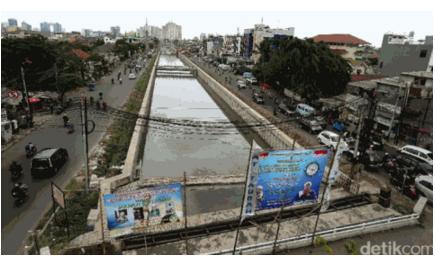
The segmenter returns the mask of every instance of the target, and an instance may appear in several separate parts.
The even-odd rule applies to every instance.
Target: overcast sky
[[[110,26],[119,25],[122,32],[134,30],[144,25],[147,17],[150,25],[163,26],[167,21],[172,21],[182,26],[183,38],[191,38],[195,36],[199,36],[202,32],[206,33],[233,34],[237,33],[237,27],[242,34],[244,29],[252,27],[263,19],[263,23],[271,26],[280,28],[295,27],[295,33],[298,38],[311,37],[317,34],[338,33],[350,33],[371,43],[376,46],[380,46],[383,34],[387,32],[404,33],[414,30],[417,38],[424,38],[424,35],[433,35],[433,20],[431,12],[411,11],[377,11],[373,12],[367,11],[358,12],[344,11],[337,12],[331,11],[314,12],[300,11],[290,11],[280,12],[268,11],[264,12],[254,11],[218,11],[214,12],[206,11],[197,12],[182,11],[178,12],[172,11],[165,12],[159,11],[107,11],[99,12],[95,11],[47,12],[37,11],[33,12],[11,11],[1,11],[1,21],[5,22],[9,18],[17,18],[19,26],[23,20],[35,27],[39,27],[40,22],[59,22],[68,31],[80,31],[84,28],[108,31]]]

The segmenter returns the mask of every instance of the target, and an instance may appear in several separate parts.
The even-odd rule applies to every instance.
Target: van
[[[37,178],[45,177],[50,176],[57,174],[61,167],[65,164],[68,159],[68,153],[66,149],[62,148],[58,148],[52,149],[53,148],[48,148],[38,152],[33,158],[31,162],[31,173],[32,177]]]
[[[254,75],[250,72],[244,72],[243,74],[243,78],[248,79],[248,78],[252,78],[253,76]]]
[[[315,113],[315,109],[312,107],[306,104],[301,104],[303,103],[296,105],[296,112],[303,117],[307,117],[313,115]]]

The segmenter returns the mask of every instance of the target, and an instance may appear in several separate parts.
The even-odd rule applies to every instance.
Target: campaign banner
[[[108,229],[110,230],[126,228],[135,228],[180,221],[183,216],[182,193],[182,185],[177,183],[167,185],[145,188],[140,190],[122,193],[103,195],[105,211],[107,219]]]
[[[324,171],[331,153],[329,150],[321,149],[305,149],[301,150],[287,150],[265,151],[259,154],[259,172],[257,180],[256,192],[256,210],[260,210],[278,208],[285,206],[315,203],[319,196],[319,191]]]

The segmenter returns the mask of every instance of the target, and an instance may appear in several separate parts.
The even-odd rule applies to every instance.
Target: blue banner
[[[259,159],[259,172],[257,180],[256,193],[256,210],[260,210],[276,208],[293,205],[314,203],[318,200],[320,186],[324,172],[330,153],[328,150],[320,149],[314,150],[292,150],[266,151],[258,155]]]
[[[108,194],[104,195],[104,203],[108,226],[109,230],[116,229],[134,227],[140,227],[178,221],[183,217],[182,194],[181,190],[183,186],[179,183],[152,187],[134,191],[116,194]]]

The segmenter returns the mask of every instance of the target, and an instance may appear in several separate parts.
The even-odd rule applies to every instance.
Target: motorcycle
[[[23,173],[22,170],[12,170],[11,173],[11,178],[13,181],[17,180],[21,178]]]
[[[26,184],[22,184],[18,187],[22,190],[21,196],[19,192],[18,194],[13,188],[12,193],[12,197],[15,199],[14,204],[17,207],[21,206],[25,202],[28,197],[28,187]]]
[[[27,158],[31,158],[32,157],[36,154],[37,150],[36,146],[33,146],[32,149],[26,149],[26,156]]]

